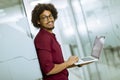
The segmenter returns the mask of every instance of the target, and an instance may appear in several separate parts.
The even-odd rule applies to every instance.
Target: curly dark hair
[[[34,26],[34,27],[39,28],[40,28],[40,25],[37,23],[40,18],[39,17],[40,14],[45,10],[49,10],[52,14],[54,19],[56,20],[57,18],[57,14],[58,14],[57,10],[54,6],[54,5],[50,3],[44,4],[42,4],[38,3],[34,8],[32,11],[32,19],[31,20]]]

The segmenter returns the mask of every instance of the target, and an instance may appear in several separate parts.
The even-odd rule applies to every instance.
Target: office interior
[[[100,58],[98,62],[93,63],[80,67],[76,67],[68,69],[69,71],[69,80],[120,80],[120,42],[120,10],[119,12],[120,6],[120,0],[0,0],[0,80],[42,80],[42,75],[40,69],[40,68],[36,54],[36,52],[33,41],[36,35],[39,30],[33,27],[32,23],[31,22],[31,12],[34,7],[37,3],[50,3],[54,4],[58,11],[58,18],[55,23],[55,27],[54,32],[61,46],[63,53],[64,59],[67,60],[69,56],[74,55],[78,56],[81,58],[90,55],[94,40],[96,36],[105,36],[106,38],[103,50]]]

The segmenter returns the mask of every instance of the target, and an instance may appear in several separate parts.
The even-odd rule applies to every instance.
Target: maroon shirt
[[[62,71],[59,73],[52,75],[48,76],[46,75],[54,66],[54,64],[59,64],[64,62],[64,61],[60,45],[59,44],[56,39],[54,34],[52,33],[50,33],[43,29],[41,29],[35,38],[34,42],[35,44],[36,49],[38,57],[38,58],[40,65],[43,76],[43,80],[68,80],[68,71],[66,69]]]

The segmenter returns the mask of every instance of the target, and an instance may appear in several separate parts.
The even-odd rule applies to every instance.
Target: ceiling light
[[[32,6],[34,6],[39,3],[48,3],[52,0],[36,0],[38,1],[33,1],[29,4]]]
[[[0,9],[0,13],[3,13],[4,11],[4,9]]]

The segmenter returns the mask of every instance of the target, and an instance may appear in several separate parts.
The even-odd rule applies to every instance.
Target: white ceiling
[[[7,22],[7,19],[8,21],[11,19],[8,20],[8,18],[12,17],[15,18],[15,15],[17,15],[18,16],[20,14],[20,6],[22,3],[23,0],[0,0],[0,20],[1,22],[0,23],[4,23],[4,22]],[[59,8],[61,6],[62,3],[62,7],[66,6],[67,0],[49,0],[49,2],[51,2],[54,3],[56,5],[56,7],[58,7]],[[37,0],[28,0],[28,3],[30,1],[31,2],[31,1],[37,1]],[[48,2],[48,0],[43,0],[44,1]],[[39,0],[42,1],[42,0]],[[14,14],[17,13],[17,14]],[[18,12],[19,12],[19,13]],[[9,17],[8,16],[9,16]]]
[[[0,23],[5,23],[3,22],[11,21],[12,18],[13,22],[15,18],[16,20],[18,17],[22,17],[20,16],[22,15],[20,11],[20,7],[17,5],[20,5],[22,0],[0,0]],[[16,15],[16,13],[17,13],[17,14]],[[9,16],[9,17],[8,18],[8,16]]]
[[[21,0],[0,0],[0,9],[5,8],[7,8],[13,6],[17,4],[19,4],[23,1]],[[48,0],[50,1],[58,5],[62,5],[60,4],[64,5],[67,1],[68,0]],[[36,0],[28,0],[31,1],[38,1]],[[39,0],[41,1],[43,0]],[[47,0],[45,0],[47,1],[49,1]]]
[[[0,9],[7,8],[15,5],[20,3],[22,0],[0,0]]]

